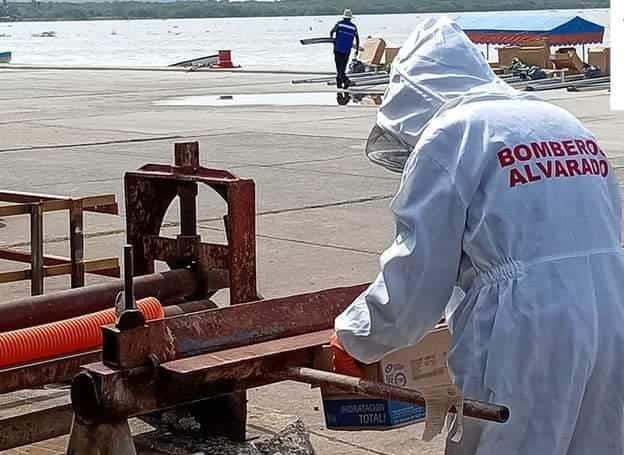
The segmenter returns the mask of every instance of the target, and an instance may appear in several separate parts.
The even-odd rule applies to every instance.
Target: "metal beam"
[[[66,393],[63,398],[57,398],[51,399],[48,405],[41,403],[42,408],[32,411],[25,410],[23,413],[6,418],[0,418],[0,427],[2,430],[0,433],[0,450],[5,450],[47,440],[53,438],[64,435],[69,433],[73,417],[73,410],[69,401],[69,397]]]
[[[332,328],[335,317],[347,307],[368,285],[359,285],[350,287],[330,289],[317,292],[281,298],[270,299],[184,315],[146,323],[145,327],[122,331],[112,326],[103,327],[104,362],[110,366],[121,368],[132,368],[144,365],[156,358],[161,363],[189,356],[236,346],[243,346],[269,340]]]
[[[83,372],[78,374],[72,383],[72,402],[75,411],[82,421],[91,423],[136,416],[187,404],[275,382],[267,373],[293,366],[313,366],[315,348],[327,342],[332,330],[326,330],[239,348],[236,352],[232,350],[219,351],[209,359],[202,357],[194,367],[190,364],[166,363],[154,368],[150,366],[128,370],[117,370],[100,363],[86,365]],[[219,362],[221,354],[230,357],[229,361]],[[180,374],[180,369],[184,369],[189,374]],[[209,364],[203,366],[203,360],[208,360]]]
[[[99,361],[101,357],[101,351],[92,351],[90,352],[76,354],[60,358],[41,361],[25,365],[20,365],[0,370],[0,394],[4,394],[24,389],[40,387],[46,384],[67,382],[72,379],[82,366],[90,363]]]

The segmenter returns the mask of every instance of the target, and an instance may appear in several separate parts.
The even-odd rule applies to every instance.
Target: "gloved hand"
[[[330,344],[333,354],[333,364],[332,366],[333,372],[350,376],[359,377],[364,377],[364,370],[362,364],[348,354],[338,339],[337,335],[334,333],[330,338]]]

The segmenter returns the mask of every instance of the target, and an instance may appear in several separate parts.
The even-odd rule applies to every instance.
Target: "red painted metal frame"
[[[214,277],[205,291],[209,295],[225,287],[230,288],[230,303],[235,304],[258,300],[256,284],[255,213],[255,186],[252,180],[239,178],[226,171],[204,168],[199,165],[199,147],[197,142],[175,144],[175,165],[150,164],[143,166],[139,171],[126,173],[125,182],[127,225],[127,242],[135,247],[135,274],[140,275],[153,272],[155,260],[166,261],[172,268],[192,264],[210,272]],[[198,183],[204,184],[215,190],[227,204],[227,213],[224,218],[228,245],[202,243],[196,230],[196,200]],[[177,196],[180,200],[180,233],[175,240],[158,236],[167,210]]]
[[[201,167],[199,159],[199,144],[195,142],[175,144],[173,165],[147,164],[135,172],[125,173],[125,186],[127,225],[127,240],[134,248],[134,272],[139,275],[153,272],[155,260],[165,261],[170,268],[189,267],[207,279],[201,281],[203,286],[194,298],[208,298],[220,289],[229,288],[230,304],[239,304],[259,299],[256,280],[255,211],[255,186],[252,180],[239,178],[229,172]],[[213,189],[227,204],[227,213],[224,218],[227,245],[207,243],[202,242],[197,230],[197,212],[196,201],[199,184],[204,184]],[[211,404],[202,417],[207,426],[219,429],[220,434],[241,440],[245,438],[246,398],[244,392]],[[160,233],[167,210],[176,197],[179,197],[180,217],[180,232],[176,239],[161,237]],[[223,427],[223,421],[230,422]]]
[[[216,309],[149,322],[143,327],[124,331],[108,326],[104,330],[103,362],[85,366],[84,371],[74,383],[72,390],[76,412],[85,420],[102,419],[114,419],[143,414],[212,397],[233,390],[244,390],[251,386],[276,382],[268,373],[277,371],[290,366],[312,366],[316,349],[328,341],[333,329],[334,320],[367,286],[358,285],[281,298],[264,300],[232,307]]]

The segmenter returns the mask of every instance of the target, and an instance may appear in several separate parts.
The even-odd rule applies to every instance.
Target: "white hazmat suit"
[[[481,54],[456,24],[447,19],[425,21],[407,40],[394,63],[389,87],[368,146],[372,159],[393,168],[404,168],[400,187],[390,206],[396,219],[396,239],[380,258],[381,273],[368,289],[335,321],[336,334],[348,353],[364,363],[373,363],[390,351],[414,344],[446,314],[453,335],[448,360],[451,376],[466,397],[499,403],[510,407],[510,421],[500,424],[466,419],[463,440],[458,444],[448,443],[446,452],[483,455],[617,455],[624,453],[624,262],[620,242],[620,197],[615,175],[593,134],[567,111],[515,91],[495,76]]]

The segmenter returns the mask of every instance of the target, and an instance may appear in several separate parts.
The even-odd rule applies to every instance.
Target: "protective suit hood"
[[[366,147],[366,153],[370,160],[391,170],[401,172],[408,157],[414,148],[420,136],[432,120],[442,112],[462,104],[482,100],[518,98],[532,98],[517,91],[496,76],[478,48],[471,42],[458,25],[447,17],[425,20],[411,35],[401,48],[393,64],[388,88],[378,112],[377,123],[369,135]]]

